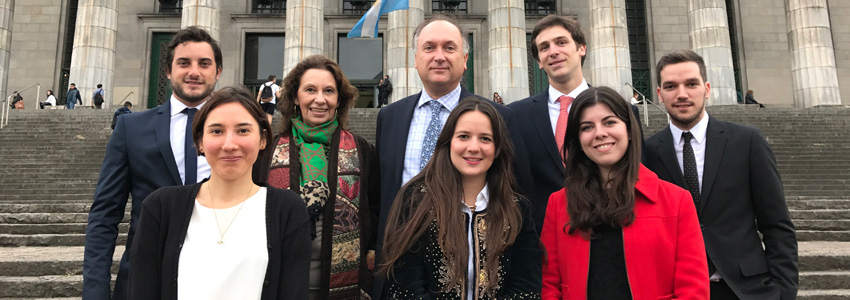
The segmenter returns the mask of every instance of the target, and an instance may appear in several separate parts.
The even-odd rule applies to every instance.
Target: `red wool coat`
[[[659,179],[656,174],[641,165],[635,195],[635,221],[623,229],[626,266],[630,289],[634,300],[679,299],[709,299],[709,281],[705,248],[695,207],[689,192],[675,185]],[[541,239],[547,252],[548,259],[543,266],[543,299],[586,299],[588,270],[590,258],[590,241],[583,238],[579,233],[569,234],[567,208],[566,191],[562,189],[552,194],[549,199]]]

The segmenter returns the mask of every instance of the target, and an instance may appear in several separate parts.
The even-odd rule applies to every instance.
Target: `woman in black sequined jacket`
[[[542,249],[533,219],[530,203],[516,194],[511,162],[513,150],[504,121],[489,102],[477,98],[466,98],[452,111],[439,137],[428,165],[404,186],[394,202],[388,218],[380,271],[387,279],[386,299],[539,299],[542,283]]]

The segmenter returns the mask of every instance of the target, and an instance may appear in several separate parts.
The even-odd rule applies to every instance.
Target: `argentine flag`
[[[397,10],[409,9],[409,4],[408,0],[376,0],[372,6],[366,13],[356,24],[346,37],[350,38],[365,37],[374,38],[378,31],[378,21],[381,15]]]

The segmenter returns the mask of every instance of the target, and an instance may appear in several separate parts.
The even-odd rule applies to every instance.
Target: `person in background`
[[[348,131],[349,114],[359,92],[345,76],[337,63],[323,55],[313,55],[298,63],[283,80],[284,87],[278,106],[282,116],[280,129],[272,143],[272,151],[261,157],[255,165],[255,181],[268,182],[269,186],[296,191],[307,205],[310,216],[312,247],[309,253],[310,275],[310,291],[308,299],[354,299],[367,297],[371,294],[376,238],[376,199],[369,197],[371,191],[377,188],[376,160],[374,148],[363,138]]]
[[[18,102],[23,101],[23,97],[17,92],[19,91],[14,91],[13,94],[12,100],[10,104],[10,105],[12,109],[16,109],[17,108],[16,105]]]
[[[225,87],[215,92],[195,117],[192,134],[197,153],[206,157],[211,167],[211,177],[193,185],[165,187],[151,193],[144,201],[135,243],[131,249],[130,299],[281,299],[304,300],[307,295],[310,245],[308,215],[304,202],[292,191],[257,185],[252,178],[252,166],[262,152],[271,145],[271,125],[267,122],[265,113],[246,88]]]
[[[126,101],[123,106],[123,107],[120,108],[114,113],[112,122],[111,127],[113,130],[115,127],[116,122],[117,124],[117,119],[120,115],[132,113],[131,108],[132,110],[132,103],[128,101]]]
[[[753,93],[754,94],[753,90],[748,90],[745,97],[745,104],[755,104],[759,105],[760,108],[764,108],[765,106],[754,99]]]
[[[616,91],[607,87],[591,87],[583,92],[572,102],[562,155],[566,163],[565,188],[550,195],[541,238],[548,257],[543,269],[543,299],[586,299],[591,300],[614,299],[709,299],[709,286],[702,234],[693,201],[687,191],[661,179],[641,164],[641,139],[638,120],[630,110],[630,104]]]
[[[104,91],[102,87],[102,84],[97,84],[97,89],[93,92],[92,97],[92,102],[94,106],[94,108],[99,109],[101,109],[104,101]]]
[[[54,95],[52,90],[47,90],[46,95],[48,96],[47,97],[46,101],[42,102],[39,103],[41,109],[44,109],[45,106],[55,106],[56,104],[56,99]]]
[[[517,194],[513,166],[513,145],[504,121],[489,100],[474,97],[462,100],[450,114],[445,125],[437,140],[433,156],[424,169],[405,184],[393,203],[388,219],[383,251],[381,270],[388,286],[387,299],[540,299],[542,254],[530,202]]]
[[[493,97],[493,102],[500,104],[504,104],[503,99],[498,93],[499,92],[494,92]]]
[[[82,104],[82,100],[79,91],[74,83],[70,83],[68,92],[66,94],[66,109],[74,109],[75,106],[78,102],[81,106]]]
[[[261,105],[264,110],[267,114],[267,118],[270,123],[272,122],[277,101],[280,96],[280,87],[276,83],[276,79],[277,79],[275,75],[268,75],[268,81],[262,85],[261,85],[257,94],[257,100]]]

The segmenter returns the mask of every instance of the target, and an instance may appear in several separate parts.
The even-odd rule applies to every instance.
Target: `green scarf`
[[[300,182],[302,186],[311,181],[319,181],[327,183],[327,163],[326,148],[330,143],[333,134],[336,130],[338,126],[338,122],[336,116],[330,121],[316,127],[312,127],[303,122],[300,115],[292,119],[292,132],[296,145],[300,147],[301,177]]]

